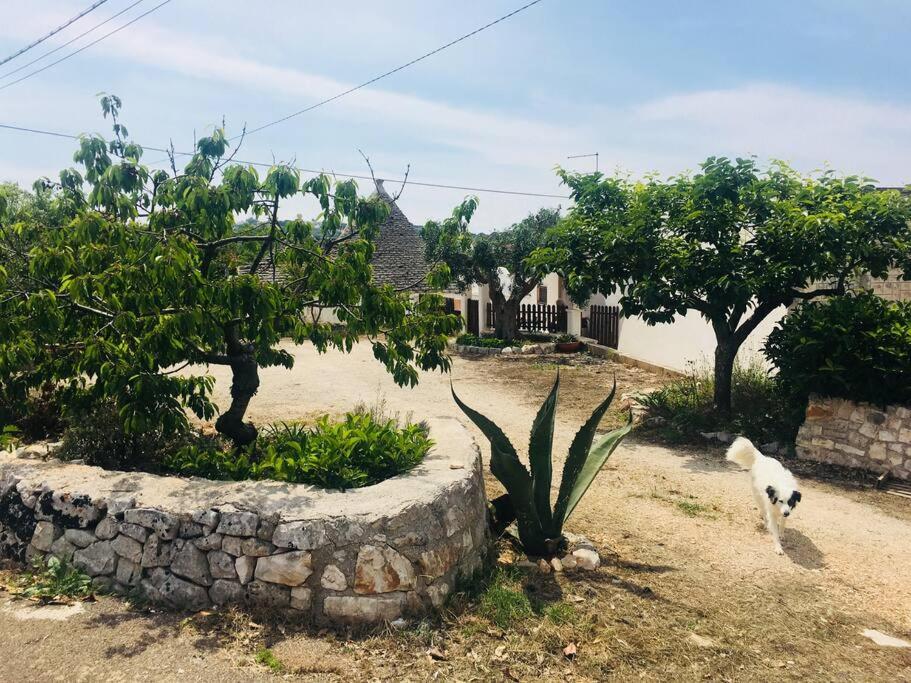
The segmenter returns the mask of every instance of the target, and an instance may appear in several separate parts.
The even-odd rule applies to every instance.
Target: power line
[[[117,28],[109,32],[80,48],[43,67],[25,75],[0,87],[0,90],[4,90],[46,70],[80,53],[107,38],[117,33],[126,28],[170,2],[172,0],[164,0],[164,1]]]
[[[486,24],[408,62],[351,88],[281,118],[259,126],[245,132],[247,136],[308,112],[339,99],[405,69],[496,25],[537,4],[543,0],[534,0]],[[232,140],[241,136],[235,136]]]
[[[425,182],[399,178],[387,178],[377,177],[376,180],[394,183],[404,183],[416,186],[437,189],[448,189],[493,194],[562,199],[570,199],[568,195],[525,191],[510,190],[450,184]],[[0,129],[16,131],[74,140],[79,140],[80,136],[60,132],[6,124],[0,124]],[[319,174],[324,173],[340,177],[373,181],[373,176],[336,172],[330,172],[289,165],[293,168],[303,173]],[[235,163],[265,168],[271,168],[276,164],[270,163],[235,159]],[[155,147],[140,145],[142,149],[170,154],[171,150]],[[174,151],[175,155],[192,157],[192,153]]]
[[[4,79],[40,61],[64,48],[83,37],[93,32],[104,25],[133,8],[146,0],[137,0],[124,9],[109,17],[96,25],[57,47],[26,63],[0,76],[0,79]]]
[[[0,66],[12,60],[55,35],[69,26],[87,14],[106,2],[108,0],[99,0],[60,26],[9,56],[0,61]]]

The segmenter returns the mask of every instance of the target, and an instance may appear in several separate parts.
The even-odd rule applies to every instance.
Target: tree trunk
[[[714,376],[714,395],[713,400],[714,408],[721,416],[726,418],[730,416],[732,407],[731,401],[732,397],[732,376],[734,364],[739,345],[734,339],[729,338],[723,340],[719,339],[715,351]]]
[[[497,312],[495,324],[495,333],[497,337],[506,341],[513,341],[518,335],[518,315],[520,302],[510,298],[501,297],[499,302],[494,302],[497,307]]]
[[[252,347],[245,347],[240,354],[230,356],[230,366],[232,370],[232,385],[231,390],[232,402],[228,410],[219,417],[215,425],[217,431],[231,439],[236,446],[240,447],[250,444],[256,439],[258,432],[255,426],[251,423],[242,421],[251,399],[257,392],[259,386],[258,367]]]

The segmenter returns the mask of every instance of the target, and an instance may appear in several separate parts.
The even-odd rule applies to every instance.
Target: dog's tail
[[[756,458],[757,451],[751,441],[744,437],[738,437],[729,448],[726,454],[726,459],[735,463],[746,469],[751,469]]]

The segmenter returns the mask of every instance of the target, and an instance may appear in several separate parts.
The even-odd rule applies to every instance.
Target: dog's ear
[[[791,508],[795,507],[798,502],[803,498],[800,491],[794,490],[788,502],[788,504]]]
[[[777,493],[774,487],[770,485],[765,490],[769,498],[773,504],[777,502]]]

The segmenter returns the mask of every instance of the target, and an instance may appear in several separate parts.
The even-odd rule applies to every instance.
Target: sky
[[[594,160],[566,157],[597,152],[603,173],[670,175],[694,169],[709,155],[744,156],[786,160],[804,173],[828,167],[843,173],[866,175],[886,185],[911,184],[911,0],[767,0],[760,2],[649,0],[545,0],[504,22],[376,84],[247,138],[237,156],[254,162],[291,161],[304,168],[354,174],[367,174],[362,149],[380,177],[401,178],[407,166],[414,181],[557,195],[553,198],[482,193],[472,229],[484,231],[506,227],[542,206],[570,206],[553,169],[594,170]],[[98,107],[98,92],[114,93],[123,99],[122,119],[136,142],[190,150],[196,137],[225,122],[229,135],[272,121],[383,73],[521,6],[526,0],[249,1],[173,0],[136,23],[54,67],[0,91],[0,123],[78,134],[111,132]],[[0,130],[0,178],[30,186],[33,180],[71,165],[75,141]],[[0,1],[0,56],[9,55],[92,4],[90,0]],[[123,9],[136,0],[110,0],[67,29],[0,69],[0,87],[118,27],[161,2],[146,0],[85,38],[7,79],[3,75]],[[469,192],[407,185],[398,203],[414,224],[445,217]],[[317,209],[306,203],[292,203],[285,211],[312,217]],[[145,161],[156,162],[164,155],[147,151]]]

